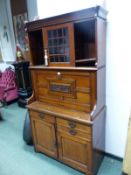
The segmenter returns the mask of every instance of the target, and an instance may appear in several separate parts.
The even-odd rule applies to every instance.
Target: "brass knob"
[[[60,76],[61,74],[61,72],[57,72],[57,75]]]
[[[41,113],[39,113],[39,117],[43,119],[45,116],[45,114]]]
[[[70,122],[68,123],[70,127],[71,128],[75,128],[76,127],[76,123],[74,122]]]
[[[76,131],[71,129],[70,131],[69,129],[69,134],[72,135],[76,135],[78,133]]]

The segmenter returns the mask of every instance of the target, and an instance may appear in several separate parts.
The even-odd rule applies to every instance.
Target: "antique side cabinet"
[[[30,66],[33,88],[33,96],[29,101],[28,108],[31,121],[35,150],[44,153],[74,168],[83,172],[87,175],[92,175],[96,174],[104,156],[105,140],[105,61],[106,39],[106,16],[107,12],[99,6],[86,9],[61,15],[27,23],[27,28],[29,40],[31,58],[30,62]]]

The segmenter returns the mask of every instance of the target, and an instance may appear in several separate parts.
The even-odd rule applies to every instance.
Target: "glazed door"
[[[73,24],[68,23],[66,24],[59,25],[46,27],[43,29],[44,51],[44,55],[48,56],[47,57],[49,66],[73,66],[75,65],[75,61],[74,44],[74,33]]]
[[[54,117],[44,114],[39,113],[32,111],[30,113],[31,119],[32,129],[34,141],[36,151],[40,152],[39,151],[44,153],[48,155],[56,158],[57,157],[56,140],[55,132]]]

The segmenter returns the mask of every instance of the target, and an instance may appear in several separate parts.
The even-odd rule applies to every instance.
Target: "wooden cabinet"
[[[58,112],[58,108],[54,108],[53,110],[53,106],[48,106],[49,107],[51,111],[57,112],[57,115],[49,115],[45,113],[41,112],[38,112],[34,111],[34,107],[32,103],[29,108],[31,108],[30,111],[31,122],[32,128],[35,147],[35,150],[44,153],[61,161],[68,165],[69,165],[86,173],[87,169],[91,170],[92,163],[91,162],[92,153],[91,149],[92,133],[92,127],[89,125],[75,121],[71,120],[70,115],[71,114],[67,114],[69,118],[70,119],[62,119],[57,116],[61,115]],[[41,104],[47,111],[47,106],[43,106],[45,104]],[[80,112],[79,115],[77,113],[78,116],[83,115],[83,112]],[[41,110],[40,104],[38,109],[38,110],[42,111]],[[38,106],[37,102],[35,105]],[[69,112],[72,113],[72,111]]]
[[[29,40],[31,60],[30,61],[30,68],[34,93],[31,100],[29,100],[28,108],[30,115],[31,123],[32,127],[34,144],[36,151],[38,151],[48,155],[66,164],[83,172],[87,175],[92,175],[96,174],[104,157],[105,143],[105,113],[106,109],[105,104],[105,70],[106,26],[106,16],[107,12],[101,7],[97,6],[91,8],[57,16],[39,20],[27,23],[27,28]]]

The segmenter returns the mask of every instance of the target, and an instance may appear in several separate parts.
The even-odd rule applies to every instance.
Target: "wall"
[[[28,0],[27,0],[27,4],[28,14],[29,21],[31,21],[38,15],[37,6],[37,2],[36,1],[38,0],[30,0],[32,1]]]
[[[62,14],[67,12],[76,11],[74,10],[85,9],[83,8],[94,6],[100,4],[104,5],[104,0],[93,0],[89,1],[83,0],[76,0],[78,1],[72,0],[68,2],[70,3],[65,3],[65,1],[63,0],[54,0],[56,1],[49,0],[45,0],[43,3],[43,0],[37,0],[38,11],[38,15],[41,19],[42,18],[53,16],[60,14]]]
[[[16,54],[15,56],[16,48],[15,39],[14,34],[13,25],[11,9],[11,6],[10,1],[15,9],[16,10],[17,8],[16,9],[17,0],[11,0],[13,1],[7,0],[0,0],[0,46],[2,53],[2,58],[4,62],[14,62],[16,59]],[[36,15],[37,17],[37,5],[36,0],[27,0],[28,12],[29,20],[33,20]],[[25,3],[22,2],[25,2],[21,0],[20,2],[19,0],[19,6],[22,8],[18,8],[18,10],[20,9],[21,11],[14,11],[14,15],[15,14],[23,12],[23,9],[25,9]],[[4,33],[3,26],[5,25],[7,26],[8,40],[7,42],[6,36],[4,39],[3,34]],[[5,65],[6,64],[0,64],[1,67]]]
[[[12,21],[10,7],[10,1],[8,0],[0,0],[0,37],[2,56],[3,60],[7,62],[10,61],[8,62],[14,61],[15,57],[13,50],[14,49],[13,34],[13,26],[11,22]],[[5,30],[4,28],[5,26]]]
[[[107,73],[106,77],[107,83],[106,93],[107,109],[106,138],[106,150],[111,153],[119,156],[123,157],[125,146],[127,131],[129,115],[131,107],[131,83],[130,79],[131,71],[130,64],[131,66],[131,54],[130,50],[131,50],[130,46],[131,36],[130,32],[131,30],[131,25],[129,25],[130,18],[131,14],[130,9],[130,5],[128,1],[125,2],[124,0],[117,2],[111,0],[107,2],[107,8],[109,12],[108,16],[107,39]]]
[[[62,0],[54,0],[56,1],[47,0],[43,2],[43,0],[37,0],[38,12],[39,18],[43,18],[56,15],[65,13],[67,12],[85,8],[98,4],[106,6],[106,7],[109,12],[108,16],[107,35],[107,61],[106,84],[106,102],[107,108],[106,131],[106,152],[113,154],[120,157],[123,157],[125,149],[128,121],[131,104],[131,95],[130,91],[131,87],[131,83],[129,75],[131,75],[131,71],[130,66],[131,62],[130,43],[129,34],[131,30],[128,24],[130,20],[128,12],[129,14],[130,8],[129,10],[130,5],[124,1],[119,1],[107,0],[106,4],[102,1],[95,0],[97,1],[90,1],[80,0],[76,0],[78,1],[72,0],[69,4]]]

